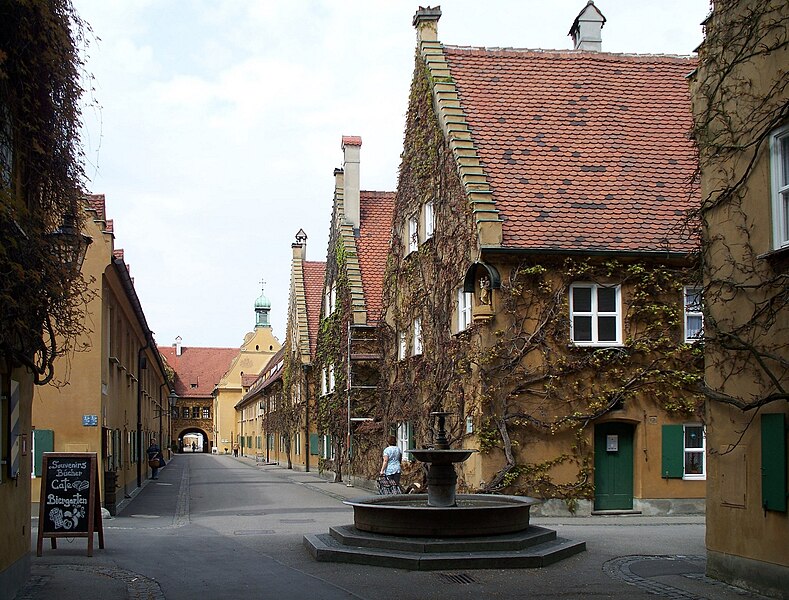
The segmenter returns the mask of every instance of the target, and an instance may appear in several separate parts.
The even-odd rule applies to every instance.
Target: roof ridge
[[[530,53],[548,55],[565,55],[568,57],[583,57],[603,59],[608,58],[637,58],[650,59],[659,58],[678,59],[694,61],[698,58],[692,54],[685,55],[681,54],[653,53],[644,54],[640,53],[614,52],[601,52],[567,49],[522,48],[518,47],[475,46],[467,45],[442,44],[443,47],[450,50],[469,51],[497,52]]]

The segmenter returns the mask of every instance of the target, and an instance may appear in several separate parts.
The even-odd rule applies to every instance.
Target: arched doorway
[[[211,443],[207,434],[202,429],[192,427],[186,428],[179,433],[177,439],[179,453],[211,453]]]

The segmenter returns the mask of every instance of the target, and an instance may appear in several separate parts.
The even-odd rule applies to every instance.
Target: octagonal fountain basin
[[[428,494],[402,494],[395,495],[363,497],[343,502],[354,508],[354,526],[361,531],[390,535],[432,537],[454,537],[487,536],[522,531],[528,528],[530,507],[541,502],[531,497],[474,494],[458,494],[456,498],[457,506],[428,506]]]

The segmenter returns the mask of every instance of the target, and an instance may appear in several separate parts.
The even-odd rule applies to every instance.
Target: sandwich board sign
[[[99,548],[104,549],[104,535],[98,489],[98,465],[96,453],[69,453],[47,452],[43,454],[41,490],[36,556],[42,556],[44,537],[50,538],[52,550],[57,548],[56,538],[61,537],[73,538],[88,537],[87,556],[93,556],[93,543],[94,533],[98,533]]]

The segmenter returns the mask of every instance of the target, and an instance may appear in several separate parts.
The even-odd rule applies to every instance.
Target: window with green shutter
[[[661,473],[663,478],[682,478],[684,474],[684,436],[683,425],[662,425],[662,462]]]
[[[33,432],[33,475],[36,477],[42,477],[43,455],[44,452],[52,452],[54,449],[54,430],[49,430],[34,429]]]
[[[764,509],[782,512],[787,512],[787,446],[785,417],[783,413],[761,414],[761,465],[762,487],[762,505]]]
[[[309,450],[310,454],[315,456],[319,455],[319,435],[316,433],[309,435]]]

